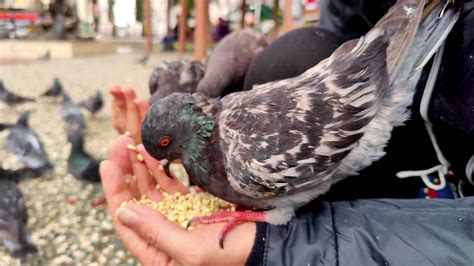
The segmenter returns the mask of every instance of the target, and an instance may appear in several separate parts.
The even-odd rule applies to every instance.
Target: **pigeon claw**
[[[195,217],[190,220],[187,225],[187,229],[191,226],[199,223],[204,224],[217,223],[226,222],[225,226],[221,230],[218,237],[219,245],[221,249],[224,249],[224,241],[226,236],[236,225],[247,222],[267,222],[266,217],[266,212],[246,211],[232,211],[234,212],[226,211],[222,211],[212,215],[203,217]]]

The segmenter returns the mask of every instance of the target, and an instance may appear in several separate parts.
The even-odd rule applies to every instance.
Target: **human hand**
[[[133,88],[125,88],[115,85],[110,88],[110,92],[113,96],[112,105],[112,125],[121,135],[128,131],[130,133],[130,137],[137,143],[141,143],[141,124],[144,119],[149,108],[148,101],[138,98]]]
[[[144,156],[144,163],[138,160],[135,151],[128,151],[127,146],[133,144],[133,140],[124,136],[120,136],[111,143],[109,150],[110,160],[102,163],[100,169],[104,189],[114,226],[121,239],[134,256],[144,265],[205,265],[212,264],[241,265],[245,263],[250,253],[256,233],[256,223],[245,223],[238,226],[227,235],[225,249],[220,248],[218,242],[218,235],[224,225],[223,223],[209,224],[198,224],[191,232],[168,220],[162,215],[149,207],[138,205],[132,205],[120,208],[121,203],[145,195],[152,200],[159,201],[163,198],[162,193],[155,188],[158,183],[163,191],[171,194],[176,192],[187,193],[188,189],[175,179],[167,177],[159,168],[159,163],[147,153],[142,145],[137,145],[137,151]]]

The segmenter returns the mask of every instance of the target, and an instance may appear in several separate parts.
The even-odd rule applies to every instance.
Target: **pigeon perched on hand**
[[[86,126],[83,115],[78,107],[75,103],[73,103],[68,93],[64,92],[63,93],[63,100],[60,112],[63,120],[66,124],[66,130],[67,132],[74,131],[82,131],[84,130]]]
[[[149,100],[150,104],[166,96],[176,92],[191,93],[195,93],[199,82],[203,77],[205,68],[203,64],[197,61],[183,60],[178,60],[180,61],[165,62],[158,64],[154,69],[150,77],[149,86],[151,97]]]
[[[198,84],[197,91],[209,97],[216,97],[229,94],[233,92],[242,90],[245,74],[251,62],[268,44],[263,34],[250,29],[245,29],[241,30],[237,30],[228,35],[217,44],[214,50],[207,60],[205,74],[203,78]]]
[[[54,168],[48,157],[41,140],[37,133],[30,128],[28,124],[29,117],[31,112],[29,110],[22,113],[18,121],[11,129],[7,137],[6,146],[9,150],[15,154],[20,161],[29,167],[40,171],[44,171]]]
[[[36,246],[33,244],[28,234],[27,223],[28,215],[23,196],[16,183],[16,182],[3,177],[0,170],[0,242],[5,246],[12,256],[17,257],[21,257],[29,253],[35,253],[37,250]]]
[[[6,89],[3,83],[4,82],[0,80],[0,100],[7,104],[8,106],[12,107],[18,104],[26,102],[31,102],[35,101],[34,99],[25,97],[19,96],[11,92]]]
[[[268,210],[263,212],[223,212],[207,217],[192,219],[191,224],[229,221],[219,236],[222,248],[224,235],[236,224],[248,221],[268,222],[274,224],[284,224],[290,220],[296,209],[328,191],[333,184],[357,173],[382,157],[393,127],[401,125],[408,118],[407,107],[411,104],[417,80],[423,66],[439,47],[452,28],[459,15],[456,9],[446,8],[445,3],[440,3],[421,20],[425,0],[399,0],[389,11],[367,34],[359,39],[348,41],[335,50],[331,56],[297,77],[255,86],[252,90],[230,94],[220,99],[211,99],[199,94],[173,94],[152,105],[144,121],[142,129],[142,141],[148,152],[161,162],[169,175],[169,162],[180,159],[189,175],[191,181],[216,196],[244,207]]]
[[[78,105],[87,109],[92,115],[93,116],[103,107],[104,103],[103,97],[101,92],[99,91],[97,91],[96,95],[90,97],[85,100],[78,103]]]
[[[60,78],[54,78],[53,83],[53,85],[46,91],[42,94],[40,95],[43,97],[57,97],[63,95],[64,89],[59,79]]]

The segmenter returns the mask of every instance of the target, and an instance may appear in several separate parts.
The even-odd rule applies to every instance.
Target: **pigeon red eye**
[[[172,141],[172,139],[170,137],[166,136],[164,137],[162,137],[159,142],[159,146],[162,147],[166,147],[170,145]]]

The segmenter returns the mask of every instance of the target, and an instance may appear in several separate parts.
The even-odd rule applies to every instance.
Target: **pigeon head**
[[[17,124],[24,125],[22,126],[28,127],[28,122],[31,112],[31,110],[27,110],[22,112],[19,119],[18,118]]]
[[[161,162],[165,169],[166,173],[170,176],[169,169],[169,163],[180,159],[190,176],[206,176],[209,170],[206,149],[214,129],[214,117],[204,112],[199,105],[194,95],[183,93],[174,93],[159,100],[152,105],[144,120],[142,127],[142,141],[145,148],[150,155]]]

